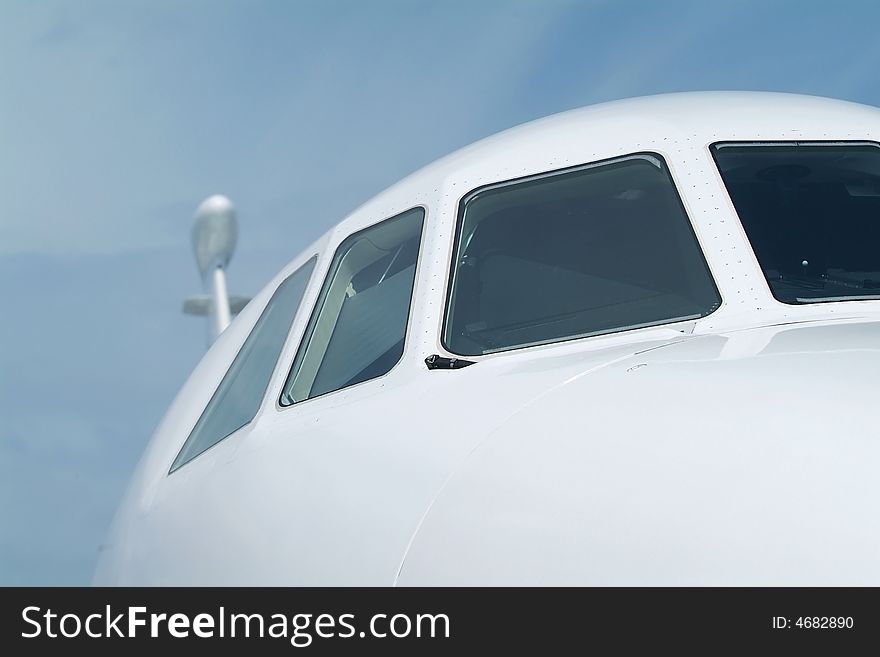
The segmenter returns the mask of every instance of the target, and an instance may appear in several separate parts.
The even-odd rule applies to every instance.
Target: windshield
[[[652,154],[638,154],[575,169],[489,186],[466,196],[461,207],[444,345],[455,354],[475,355],[702,317],[718,307],[719,298],[688,219],[662,158]]]
[[[396,365],[403,353],[425,211],[420,206],[347,237],[338,247],[280,401],[283,407],[382,376]]]
[[[775,298],[785,303],[798,304],[838,301],[880,299],[880,148],[877,144],[861,142],[845,143],[791,142],[787,143],[725,143],[713,145],[712,150],[723,180]]]

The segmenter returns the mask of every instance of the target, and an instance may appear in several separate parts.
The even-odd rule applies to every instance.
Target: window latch
[[[429,370],[440,369],[452,370],[453,369],[460,369],[475,364],[475,361],[458,358],[451,358],[443,357],[436,354],[428,356],[425,360],[425,364]]]

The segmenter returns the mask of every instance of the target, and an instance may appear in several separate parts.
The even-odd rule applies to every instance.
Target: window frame
[[[253,424],[263,411],[267,399],[273,392],[276,373],[285,353],[288,343],[291,339],[296,321],[307,304],[309,290],[313,283],[320,264],[320,253],[313,252],[303,259],[302,263],[275,285],[265,304],[225,368],[210,397],[203,407],[196,420],[176,449],[166,472],[165,477],[170,476],[192,463],[197,461],[218,446]],[[189,459],[179,464],[176,463],[192,435],[220,392],[242,351],[268,309],[273,299],[283,284],[311,264],[311,269],[304,285],[302,295],[290,322],[287,334],[280,346],[279,352],[265,385],[259,404],[250,420],[224,436]]]
[[[419,276],[423,261],[425,241],[428,230],[429,210],[426,204],[419,203],[383,218],[359,229],[336,237],[332,242],[335,246],[329,259],[323,269],[323,276],[305,326],[287,367],[287,372],[275,397],[275,407],[278,412],[300,407],[304,403],[323,398],[381,380],[395,373],[405,358],[410,347],[411,337],[410,333],[414,306],[418,298],[419,288]],[[371,230],[389,221],[397,219],[416,210],[421,210],[421,226],[418,243],[418,250],[414,270],[413,283],[407,310],[401,355],[390,369],[381,375],[297,401],[286,403],[284,399],[296,362],[301,350],[308,345],[318,314],[322,309],[330,287],[328,278],[336,273],[333,266],[343,243],[351,238]],[[328,252],[331,245],[327,245]]]
[[[706,254],[706,249],[685,204],[672,168],[666,158],[660,152],[644,150],[617,155],[589,162],[483,184],[468,191],[458,200],[451,249],[439,338],[440,347],[452,355],[473,360],[519,352],[523,350],[545,348],[577,341],[604,337],[688,322],[698,321],[716,313],[724,306],[725,300]],[[659,160],[671,186],[676,201],[686,221],[687,227],[692,235],[707,276],[719,301],[714,309],[696,319],[686,319],[678,318],[617,329],[595,332],[500,349],[488,353],[473,355],[459,354],[448,345],[449,316],[452,305],[452,297],[458,268],[457,263],[460,251],[466,205],[470,200],[485,191],[600,167],[630,159],[651,158]]]
[[[718,147],[727,146],[790,146],[795,147],[799,145],[816,146],[872,146],[880,149],[880,141],[869,139],[760,139],[721,139],[707,144],[707,150],[712,162],[718,182],[729,205],[730,210],[735,217],[743,240],[747,247],[758,273],[768,300],[772,303],[787,309],[817,307],[829,304],[863,302],[876,302],[876,299],[842,299],[808,302],[810,303],[784,301],[778,298],[774,292],[760,259],[757,254],[725,181],[716,154]]]

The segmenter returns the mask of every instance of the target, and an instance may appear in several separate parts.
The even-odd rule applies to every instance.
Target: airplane
[[[880,441],[875,414],[880,366],[880,109],[834,99],[766,92],[694,92],[622,100],[568,111],[501,132],[428,165],[368,201],[292,259],[219,335],[176,397],[147,448],[114,520],[94,583],[114,585],[880,585]]]

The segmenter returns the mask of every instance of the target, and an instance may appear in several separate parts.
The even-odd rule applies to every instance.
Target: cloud
[[[192,266],[184,248],[177,252],[152,252],[82,258],[51,256],[0,256],[0,293],[7,308],[15,308],[15,320],[0,323],[0,453],[0,564],[0,583],[87,583],[104,533],[132,469],[161,413],[204,349],[204,326],[179,314],[179,297]]]
[[[124,10],[84,3],[80,12],[65,4],[14,10],[15,18],[0,23],[18,26],[19,36],[0,45],[0,75],[14,100],[0,108],[0,140],[15,157],[0,159],[0,253],[103,253],[176,244],[192,211],[202,197],[223,190],[264,228],[255,238],[274,243],[279,230],[296,216],[301,233],[292,235],[293,246],[302,246],[381,188],[430,160],[482,134],[473,127],[503,124],[495,99],[516,83],[541,29],[564,4],[395,4],[392,11],[350,2],[343,20],[323,5],[259,4],[127,4]]]

